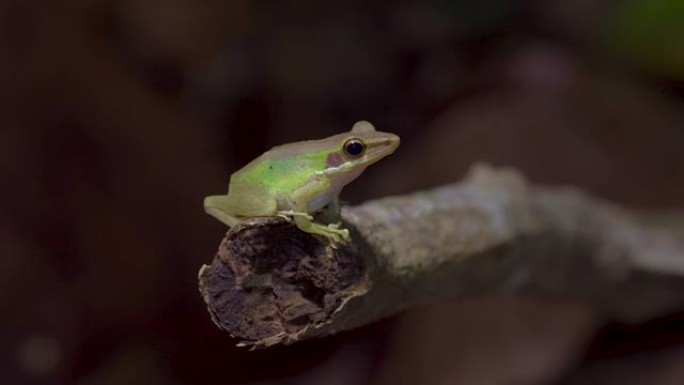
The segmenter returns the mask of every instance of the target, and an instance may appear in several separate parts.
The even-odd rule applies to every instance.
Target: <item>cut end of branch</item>
[[[199,287],[213,320],[219,327],[242,341],[239,345],[261,347],[297,341],[299,336],[309,329],[325,325],[336,311],[340,310],[349,299],[366,293],[368,284],[366,262],[353,246],[345,244],[331,246],[326,240],[301,231],[292,223],[277,216],[251,219],[229,230],[223,240],[211,265],[204,265],[199,272]]]

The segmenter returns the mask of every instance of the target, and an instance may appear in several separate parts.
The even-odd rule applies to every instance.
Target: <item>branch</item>
[[[684,241],[671,233],[641,225],[626,211],[592,198],[573,188],[546,188],[530,186],[515,171],[476,166],[465,182],[409,195],[382,199],[343,209],[342,217],[354,240],[354,244],[333,248],[324,240],[300,231],[291,223],[281,218],[255,218],[229,230],[212,264],[203,266],[199,273],[200,289],[215,324],[243,341],[241,345],[268,346],[331,333],[360,326],[425,303],[473,295],[509,292],[520,292],[588,301],[607,316],[624,320],[639,320],[674,310],[684,304]]]

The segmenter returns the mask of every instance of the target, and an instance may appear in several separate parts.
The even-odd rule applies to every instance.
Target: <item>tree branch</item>
[[[354,207],[344,207],[342,214],[344,224],[352,233],[354,244],[333,248],[324,240],[300,231],[291,223],[281,218],[255,218],[228,231],[212,264],[203,266],[199,273],[200,289],[215,324],[243,341],[243,345],[268,346],[331,333],[360,326],[427,302],[472,295],[511,292],[579,299],[589,302],[607,316],[627,320],[649,318],[675,309],[684,305],[684,241],[671,233],[642,225],[624,210],[592,198],[573,188],[546,188],[530,186],[513,170],[496,170],[480,165],[461,183],[403,196],[380,199]]]

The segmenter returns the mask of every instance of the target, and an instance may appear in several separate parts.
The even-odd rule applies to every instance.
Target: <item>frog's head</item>
[[[334,146],[327,156],[326,163],[326,174],[343,179],[346,183],[356,177],[368,166],[391,154],[396,150],[400,143],[400,138],[393,134],[377,131],[372,124],[366,121],[360,121],[355,124],[350,132],[333,136],[329,139]]]

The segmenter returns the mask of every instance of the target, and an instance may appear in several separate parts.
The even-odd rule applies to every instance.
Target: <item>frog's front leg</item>
[[[339,229],[337,225],[324,225],[313,221],[313,217],[308,214],[308,207],[310,199],[327,190],[328,186],[326,181],[319,181],[313,180],[306,185],[295,192],[292,197],[293,211],[298,214],[294,216],[295,223],[298,228],[303,231],[324,236],[329,239],[334,243],[338,243],[343,240],[348,242],[351,240],[348,229]],[[304,215],[297,215],[300,213],[307,213]]]
[[[294,218],[296,226],[301,230],[310,233],[324,236],[334,243],[338,243],[343,240],[347,242],[351,240],[348,230],[337,228],[337,226],[332,224],[328,225],[324,225],[319,223],[313,222],[310,218],[302,216],[295,216]]]
[[[319,221],[330,224],[329,227],[338,228],[342,225],[341,218],[341,204],[339,199],[335,198],[322,209],[317,213],[316,217]]]

